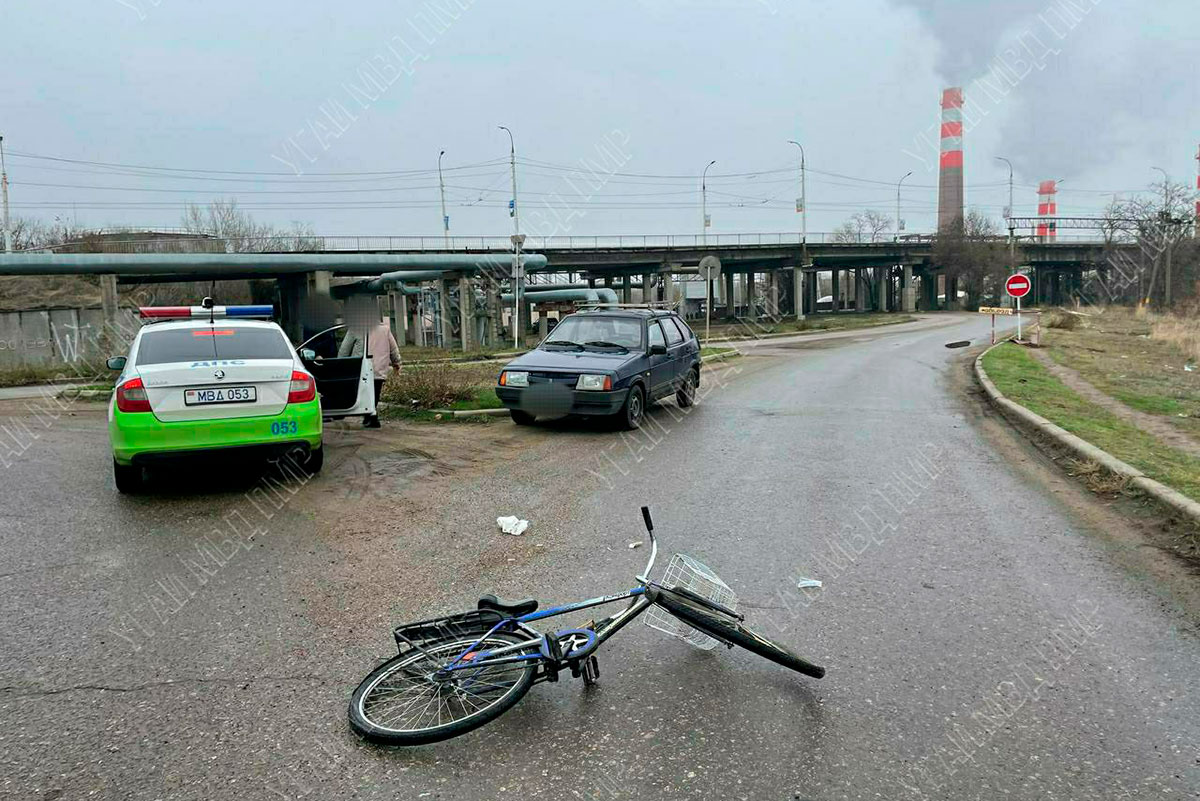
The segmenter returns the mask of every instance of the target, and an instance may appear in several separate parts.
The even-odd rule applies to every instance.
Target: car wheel
[[[695,402],[695,397],[698,381],[698,376],[696,370],[689,370],[682,384],[676,394],[677,405],[682,408],[687,408],[693,406]]]
[[[537,418],[533,415],[523,411],[515,409],[510,409],[510,414],[511,418],[515,424],[525,426],[533,425]]]
[[[143,474],[141,466],[131,465],[122,465],[113,460],[113,471],[115,483],[119,492],[123,494],[136,494],[143,488]]]
[[[645,393],[641,386],[635,384],[631,389],[622,410],[616,416],[621,428],[628,430],[634,430],[641,427],[645,409]]]
[[[315,476],[320,472],[323,466],[324,456],[323,447],[310,450],[306,458],[302,463],[302,469],[309,475]]]

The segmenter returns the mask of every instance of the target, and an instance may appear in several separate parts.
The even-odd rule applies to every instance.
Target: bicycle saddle
[[[503,601],[493,594],[481,596],[476,608],[492,610],[513,617],[521,616],[537,610],[539,602],[535,599],[527,599],[511,602]]]

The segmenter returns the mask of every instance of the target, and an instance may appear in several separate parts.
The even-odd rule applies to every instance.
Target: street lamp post
[[[11,253],[13,249],[9,211],[8,188],[8,179],[4,162],[3,137],[0,135],[0,202],[2,202],[3,222],[3,235],[5,252]]]
[[[522,332],[521,315],[521,275],[520,252],[524,239],[519,230],[519,216],[517,200],[517,183],[515,159],[515,144],[511,130],[504,126],[497,126],[508,134],[510,141],[510,161],[512,185],[512,197],[510,209],[514,224],[514,232],[511,239],[514,247],[513,268],[512,272],[514,304],[513,316],[514,338],[514,347],[519,349]]]
[[[798,147],[801,155],[800,166],[800,207],[802,230],[802,239],[801,268],[807,267],[808,263],[807,244],[807,210],[806,187],[806,161],[804,149],[801,143],[795,140],[788,140],[788,142]],[[797,319],[803,319],[803,302],[801,294],[803,279],[802,281],[802,271],[794,275],[793,282],[793,291],[796,296],[794,302]],[[815,273],[810,280],[816,280]],[[812,311],[816,311],[815,306]]]
[[[442,158],[446,151],[441,149],[438,159],[438,169],[442,219],[446,249],[449,249],[449,218],[446,211],[445,188],[442,172]]]
[[[702,239],[703,243],[707,244],[707,230],[709,226],[709,219],[707,211],[706,196],[706,176],[708,169],[716,163],[716,160],[712,160],[704,169],[702,176]]]
[[[910,171],[897,182],[896,204],[896,236],[897,242],[902,229],[901,210],[901,188],[904,181],[914,173]]]

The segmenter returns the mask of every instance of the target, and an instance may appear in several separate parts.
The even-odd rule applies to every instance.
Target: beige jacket
[[[401,365],[401,358],[398,346],[386,322],[380,322],[369,331],[367,339],[367,351],[372,361],[375,378],[379,380],[386,379],[390,365],[399,369]],[[362,356],[362,340],[361,331],[349,330],[338,351],[338,357]]]

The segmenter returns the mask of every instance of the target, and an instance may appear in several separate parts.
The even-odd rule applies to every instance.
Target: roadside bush
[[[1154,316],[1151,326],[1151,338],[1168,342],[1181,350],[1193,361],[1200,362],[1200,316],[1195,313],[1185,316],[1171,314]],[[1200,308],[1195,311],[1200,313]]]
[[[389,378],[383,389],[381,400],[400,405],[404,408],[426,410],[446,407],[456,402],[472,400],[480,389],[491,385],[498,371],[498,367],[492,364],[480,365],[475,364],[427,363],[406,366]]]

